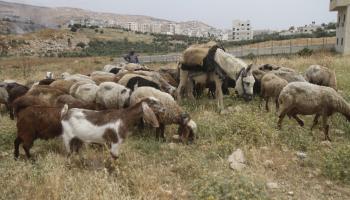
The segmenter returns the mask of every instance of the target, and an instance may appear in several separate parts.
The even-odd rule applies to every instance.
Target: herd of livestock
[[[61,136],[68,154],[79,151],[82,144],[87,143],[110,144],[110,152],[113,157],[118,157],[120,145],[127,137],[130,130],[137,126],[141,128],[145,125],[155,127],[156,137],[164,140],[165,125],[178,124],[178,135],[182,142],[186,143],[191,142],[196,138],[197,125],[179,104],[184,97],[193,98],[203,95],[203,91],[208,90],[208,96],[217,99],[219,109],[224,109],[223,95],[228,95],[232,87],[237,95],[250,102],[257,93],[266,101],[266,109],[269,110],[268,103],[272,98],[279,113],[278,128],[282,127],[282,121],[286,115],[296,120],[303,127],[303,122],[297,115],[315,115],[313,129],[321,116],[326,140],[330,140],[328,133],[329,127],[327,118],[337,111],[350,120],[350,106],[338,92],[335,73],[327,68],[317,65],[311,65],[303,75],[292,69],[271,64],[266,64],[258,66],[248,65],[242,60],[226,53],[224,49],[213,42],[205,44],[191,46],[185,50],[177,69],[163,68],[156,71],[142,65],[130,63],[123,63],[116,65],[107,65],[100,71],[95,71],[88,75],[63,73],[59,78],[54,79],[53,74],[48,72],[45,79],[39,81],[30,86],[24,85],[8,80],[0,83],[0,103],[5,105],[11,118],[17,120],[17,136],[14,142],[14,157],[19,158],[19,147],[22,143],[26,156],[30,158],[30,149],[36,139],[49,139]]]

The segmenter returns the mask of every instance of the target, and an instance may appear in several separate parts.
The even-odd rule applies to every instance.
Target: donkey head
[[[236,86],[235,88],[238,93],[238,95],[243,97],[246,101],[251,101],[253,98],[253,89],[255,81],[255,79],[251,71],[251,69],[252,65],[250,65],[246,68],[242,68],[242,69],[239,74],[236,82]]]

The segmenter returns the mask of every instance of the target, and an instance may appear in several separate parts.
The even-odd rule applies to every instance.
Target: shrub
[[[252,60],[256,59],[256,55],[254,53],[250,53],[245,57],[248,59]]]
[[[75,32],[79,29],[74,26],[72,26],[70,30],[71,32]]]
[[[348,144],[347,146],[343,146],[337,147],[327,154],[325,157],[323,168],[323,174],[333,180],[338,180],[344,183],[349,184],[350,184],[350,147]]]
[[[304,56],[302,57],[307,56],[311,56],[313,54],[313,50],[306,48],[305,48],[301,50],[297,53],[299,56]]]
[[[87,45],[83,42],[79,42],[76,46],[82,48],[83,50],[86,46]]]
[[[254,182],[248,178],[240,175],[228,177],[219,176],[215,176],[211,175],[212,176],[207,176],[203,177],[198,180],[194,181],[193,187],[192,187],[194,199],[254,199],[267,199],[266,193],[264,190],[263,184]]]

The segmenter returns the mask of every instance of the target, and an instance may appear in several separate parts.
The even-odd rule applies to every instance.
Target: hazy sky
[[[55,7],[74,7],[86,9],[94,11],[109,12],[121,14],[133,14],[146,15],[166,19],[177,21],[199,20],[218,28],[231,28],[232,19],[250,19],[255,29],[282,29],[287,28],[292,25],[304,25],[316,20],[316,23],[328,22],[336,20],[336,14],[329,12],[329,0],[4,0],[11,2],[18,2],[35,5]]]

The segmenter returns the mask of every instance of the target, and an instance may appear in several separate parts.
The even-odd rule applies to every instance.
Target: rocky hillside
[[[122,23],[125,22],[150,23],[168,23],[172,21],[147,16],[135,15],[124,15],[109,13],[102,13],[96,12],[80,9],[74,8],[60,7],[54,8],[35,6],[23,4],[0,1],[0,19],[5,19],[10,20],[15,22],[13,23],[21,23],[25,22],[51,28],[56,28],[62,25],[66,24],[70,22],[70,20],[74,20],[86,18],[93,19],[97,21],[117,21]],[[188,23],[197,24],[201,27],[206,27],[209,29],[213,28],[201,22],[191,22],[181,22],[180,25],[183,26],[187,26]],[[31,30],[21,29],[19,32],[15,29],[8,29],[13,33],[20,33],[29,31]]]

